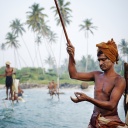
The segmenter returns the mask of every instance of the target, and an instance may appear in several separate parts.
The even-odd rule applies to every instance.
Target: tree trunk
[[[87,33],[87,49],[86,47],[87,52],[86,63],[85,72],[89,71],[88,70],[88,30]]]

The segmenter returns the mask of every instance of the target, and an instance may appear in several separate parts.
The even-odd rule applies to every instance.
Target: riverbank
[[[48,85],[44,84],[35,84],[25,83],[21,83],[20,86],[22,89],[26,89],[39,88],[47,88]],[[61,89],[66,88],[81,88],[81,85],[76,84],[72,84],[64,83],[65,84],[60,84],[59,88]],[[0,84],[0,89],[3,89],[5,86],[6,85]]]
[[[44,88],[42,87],[47,88],[48,85],[42,84],[35,84],[23,83],[25,84],[20,84],[20,86],[22,89],[26,89],[37,88]],[[80,88],[80,85],[76,85],[70,84],[64,83],[66,84],[60,84],[60,88]],[[0,89],[3,89],[5,86],[6,85],[0,84]]]
[[[27,83],[23,84],[20,84],[20,86],[22,89],[26,89],[37,88],[45,88],[43,87],[47,88],[48,85],[42,84],[32,84]],[[59,88],[62,88],[60,89],[65,88],[80,88],[80,85],[75,84],[77,85],[65,83],[64,84],[60,84]]]

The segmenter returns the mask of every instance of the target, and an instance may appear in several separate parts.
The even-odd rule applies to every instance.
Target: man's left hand
[[[86,94],[78,92],[73,93],[75,94],[76,98],[74,98],[70,97],[73,102],[76,103],[83,101],[87,101],[88,97]]]

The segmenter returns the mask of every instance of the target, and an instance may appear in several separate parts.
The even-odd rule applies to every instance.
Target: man
[[[92,116],[89,123],[88,128],[127,128],[127,127],[119,118],[117,110],[118,103],[125,89],[126,85],[125,79],[115,72],[114,67],[115,61],[117,64],[118,58],[118,52],[117,47],[113,39],[111,39],[111,41],[106,42],[108,43],[103,42],[99,44],[96,45],[96,47],[98,47],[97,55],[99,63],[99,65],[102,71],[97,71],[82,73],[84,72],[77,72],[74,62],[74,55],[75,49],[69,40],[67,47],[67,51],[69,55],[69,73],[71,78],[74,79],[85,81],[95,81],[94,92],[94,98],[92,98],[83,93],[77,92],[74,93],[76,97],[77,98],[72,98],[71,96],[71,100],[76,103],[80,102],[85,101],[92,103],[94,106],[94,108]]]
[[[8,100],[9,96],[8,98],[9,93],[8,90],[10,89],[11,98],[9,99],[12,99],[12,88],[13,80],[12,76],[13,72],[13,68],[11,67],[10,66],[11,63],[8,61],[7,60],[6,65],[5,74],[4,75],[0,75],[1,76],[6,77],[5,83],[6,87],[6,93],[7,97],[4,99]]]
[[[22,97],[24,92],[21,88],[19,84],[18,89],[18,97]]]
[[[52,82],[49,82],[49,83],[48,87],[50,96],[54,95],[53,94],[53,86]]]
[[[53,96],[55,94],[56,96],[57,92],[57,85],[54,81],[53,79],[51,83],[50,81],[48,87],[50,96]]]
[[[54,81],[53,79],[52,81],[53,93],[54,94],[56,95],[57,93],[57,85]]]

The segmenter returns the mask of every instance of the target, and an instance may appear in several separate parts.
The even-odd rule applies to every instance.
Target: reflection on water
[[[48,94],[46,89],[31,89],[29,90],[24,90],[26,94],[24,98],[25,98],[26,102],[23,102],[15,103],[13,107],[9,101],[5,101],[5,105],[1,99],[0,102],[0,128],[78,128],[76,127],[82,128],[86,128],[90,119],[92,113],[93,107],[94,106],[90,103],[86,102],[82,102],[77,104],[73,103],[70,99],[70,96],[74,96],[74,92],[77,91],[82,91],[80,90],[73,89],[67,90],[62,90],[61,88],[61,91],[66,93],[60,95],[60,100],[58,100],[57,96],[54,96],[53,100]],[[123,122],[124,120],[123,99],[124,98],[122,98],[119,104],[119,112],[120,118],[121,118]],[[86,90],[84,92],[88,95],[92,97],[93,97],[93,85]],[[0,97],[6,96],[5,95],[5,90],[0,90]]]

